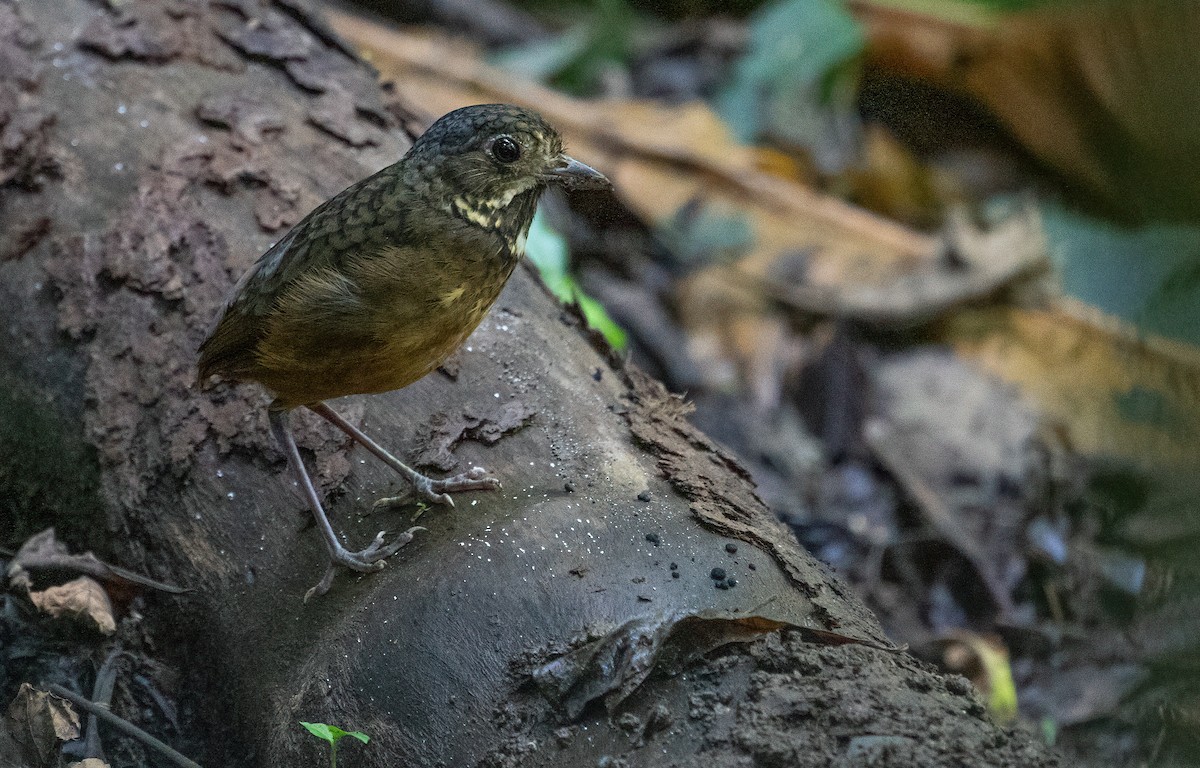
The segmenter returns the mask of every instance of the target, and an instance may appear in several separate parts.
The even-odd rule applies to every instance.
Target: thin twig
[[[63,697],[117,729],[157,751],[175,764],[184,768],[202,768],[199,764],[191,760],[163,742],[105,708],[58,684],[50,684],[48,688],[54,694]]]
[[[97,707],[109,708],[115,686],[118,660],[124,655],[124,651],[118,646],[109,653],[97,673],[91,700]],[[98,718],[94,713],[89,712],[85,738],[84,757],[92,757],[104,760],[103,748],[99,735]]]
[[[77,572],[103,581],[120,580],[172,594],[182,594],[190,590],[161,582],[100,560],[93,553],[69,554],[64,545],[57,541],[53,526],[29,537],[13,557],[8,570],[9,579],[16,583],[18,575],[23,575],[28,588],[29,576],[22,571],[45,570],[61,570]]]

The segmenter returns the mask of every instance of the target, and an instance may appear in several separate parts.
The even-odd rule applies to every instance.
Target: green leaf
[[[524,45],[504,50],[491,57],[492,63],[522,78],[540,81],[548,81],[573,63],[586,55],[590,41],[590,33],[586,26],[580,25],[555,38],[537,41]]]
[[[627,0],[598,0],[592,4],[590,18],[555,39],[538,41],[503,51],[491,58],[493,62],[522,76],[535,78],[571,93],[584,94],[595,90],[604,72],[614,67],[626,68],[633,57],[633,37],[638,19]]]
[[[332,745],[335,744],[337,739],[333,735],[331,727],[322,723],[312,723],[300,721],[300,724],[313,735],[318,738],[326,741]]]
[[[332,745],[336,745],[339,740],[346,736],[354,737],[365,744],[369,742],[369,736],[361,732],[356,731],[352,732],[348,732],[336,726],[333,726],[322,723],[312,723],[300,721],[301,725],[313,735],[318,738],[326,741]]]
[[[750,221],[744,213],[734,210],[721,210],[696,201],[684,205],[657,227],[657,234],[683,266],[693,268],[720,261],[732,261],[741,255],[753,245],[754,237]]]
[[[531,225],[526,244],[526,257],[533,263],[546,286],[562,302],[578,302],[587,324],[602,333],[613,348],[621,350],[627,342],[627,334],[607,313],[601,304],[593,298],[585,294],[569,271],[568,247],[563,237],[547,225],[540,207]]]
[[[1134,229],[1123,228],[1046,203],[1041,210],[1052,257],[1060,271],[1063,288],[1066,293],[1150,332],[1200,346],[1200,227],[1192,225],[1154,224]]]
[[[734,79],[718,98],[718,110],[740,140],[748,143],[767,135],[806,147],[821,166],[831,170],[850,160],[850,139],[857,128],[855,101],[859,76],[858,61],[865,48],[865,38],[859,26],[843,4],[835,0],[786,0],[761,8],[751,20],[749,45],[746,54],[736,63]]]
[[[553,294],[563,300],[569,300],[566,290],[568,278],[568,247],[563,237],[547,225],[540,207],[534,217],[529,231],[526,244],[526,257],[534,264],[547,287]]]
[[[608,314],[602,305],[595,299],[583,293],[577,286],[573,293],[589,326],[599,331],[613,348],[617,350],[623,350],[628,341],[627,334]]]

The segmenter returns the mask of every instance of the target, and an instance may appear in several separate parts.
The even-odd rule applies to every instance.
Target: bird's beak
[[[560,154],[556,165],[545,174],[546,182],[562,184],[566,188],[572,190],[585,190],[610,189],[613,185],[604,175],[587,165],[564,154]]]

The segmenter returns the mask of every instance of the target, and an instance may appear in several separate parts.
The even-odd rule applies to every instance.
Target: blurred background
[[[601,0],[567,3],[538,0],[368,0],[326,5],[333,27],[369,59],[389,84],[389,108],[414,135],[444,111],[469,103],[509,100],[534,106],[563,131],[572,153],[611,175],[617,192],[546,200],[528,247],[548,287],[581,310],[612,346],[695,403],[694,421],[734,452],[753,474],[761,493],[812,553],[838,570],[875,609],[894,640],[976,683],[999,721],[1022,723],[1062,749],[1070,766],[1198,765],[1200,598],[1194,553],[1200,537],[1200,82],[1200,4],[1165,0],[734,0]]]

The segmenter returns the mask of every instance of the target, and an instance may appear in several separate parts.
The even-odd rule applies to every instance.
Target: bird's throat
[[[490,199],[483,199],[461,196],[453,198],[451,202],[451,211],[454,216],[499,238],[510,256],[516,258],[523,255],[528,231],[543,187],[538,185],[521,190],[511,191]]]

